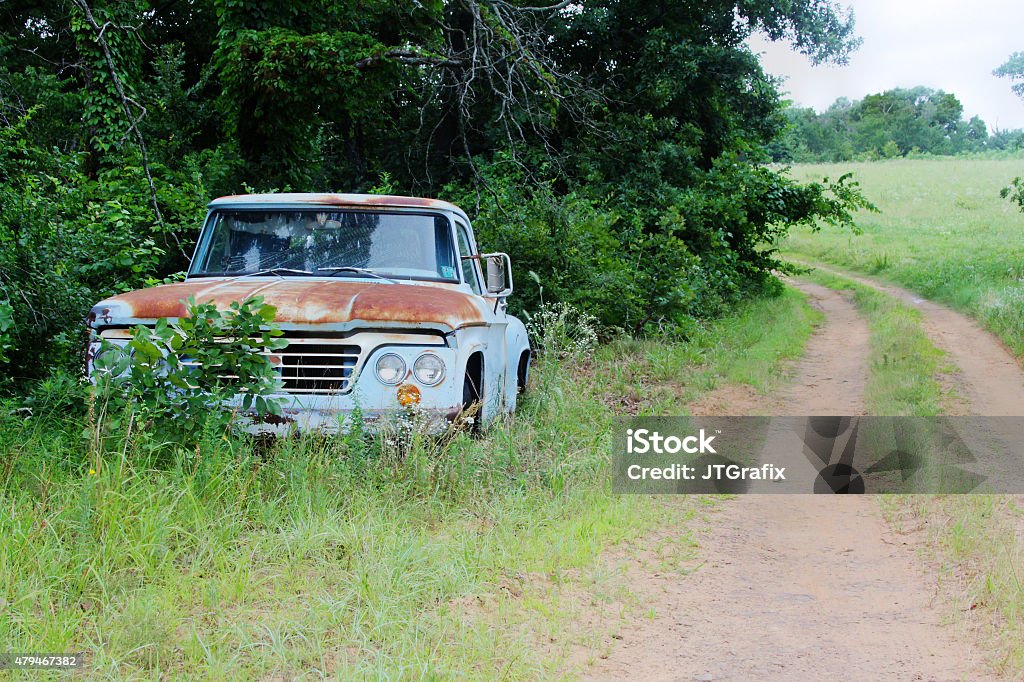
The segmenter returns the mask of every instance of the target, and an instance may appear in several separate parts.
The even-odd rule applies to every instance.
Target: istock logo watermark
[[[613,490],[618,493],[813,493],[838,494],[879,493],[1024,493],[1024,417],[808,417],[712,417],[638,418],[621,420],[616,430],[613,447]]]
[[[631,454],[646,454],[650,452],[658,454],[676,454],[682,452],[690,454],[703,453],[717,454],[712,444],[716,435],[707,435],[705,430],[701,429],[698,435],[691,435],[680,438],[674,435],[664,436],[657,431],[652,431],[648,429],[630,429],[626,430],[627,440],[627,451]]]

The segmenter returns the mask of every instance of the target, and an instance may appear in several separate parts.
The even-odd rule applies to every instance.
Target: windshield
[[[211,217],[190,276],[241,276],[261,273],[300,276],[307,275],[349,277],[382,276],[390,278],[458,281],[449,220],[445,216],[407,213],[331,210],[218,210]]]

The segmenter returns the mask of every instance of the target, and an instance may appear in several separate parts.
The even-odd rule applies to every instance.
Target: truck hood
[[[268,279],[262,278],[218,278],[195,280],[133,291],[106,299],[92,308],[89,321],[93,326],[126,325],[142,323],[160,318],[177,318],[185,315],[185,301],[193,295],[198,303],[212,302],[224,310],[233,302],[260,295],[277,309],[276,322],[286,327],[322,326],[327,329],[343,330],[361,326],[431,328],[447,332],[463,327],[485,324],[486,307],[482,299],[443,287],[396,283],[296,278]]]

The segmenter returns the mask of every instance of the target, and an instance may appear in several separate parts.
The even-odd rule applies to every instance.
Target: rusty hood
[[[486,309],[483,300],[446,287],[384,282],[365,282],[299,278],[261,279],[243,278],[201,279],[133,291],[106,299],[92,308],[89,322],[96,327],[144,323],[160,318],[177,318],[185,315],[185,300],[192,296],[200,303],[213,302],[220,308],[227,308],[232,302],[258,296],[277,308],[276,322],[285,327],[309,328],[314,327],[342,330],[364,326],[406,328],[428,328],[450,331],[463,327],[485,324]]]

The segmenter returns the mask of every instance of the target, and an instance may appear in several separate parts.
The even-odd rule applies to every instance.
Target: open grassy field
[[[645,605],[635,603],[625,581],[601,560],[607,548],[658,527],[678,529],[664,550],[665,570],[676,570],[691,552],[687,522],[708,500],[612,496],[607,468],[613,418],[623,412],[680,413],[682,402],[723,381],[747,382],[767,391],[812,332],[815,316],[801,295],[789,290],[779,298],[755,300],[682,343],[623,341],[607,344],[586,360],[541,363],[520,414],[479,440],[462,434],[445,441],[418,439],[401,446],[385,435],[287,440],[259,449],[247,438],[214,432],[191,444],[160,441],[131,423],[123,423],[112,438],[96,439],[97,411],[77,409],[67,384],[43,385],[33,398],[31,417],[11,404],[0,406],[0,635],[5,651],[88,652],[87,677],[247,679],[308,677],[346,679],[532,679],[568,676],[609,646],[608,624],[577,618],[581,604],[605,604],[613,625]]]
[[[1018,354],[1024,353],[1024,212],[998,194],[1015,176],[1024,176],[1024,160],[904,159],[891,161],[826,165],[800,165],[793,168],[793,176],[799,179],[832,177],[851,171],[880,213],[861,212],[856,219],[862,235],[829,227],[816,234],[803,230],[794,232],[783,248],[789,253],[839,265],[901,284],[934,300],[947,303],[972,315],[1001,337]]]

